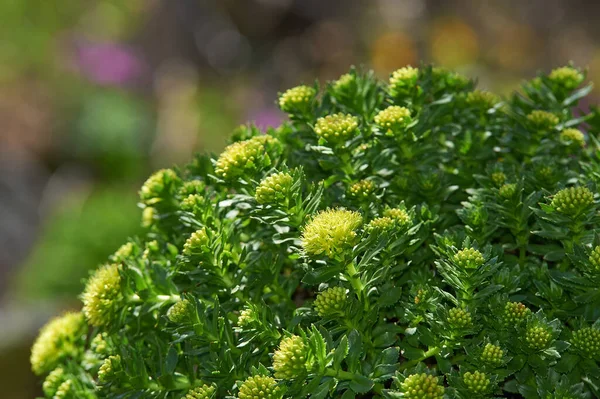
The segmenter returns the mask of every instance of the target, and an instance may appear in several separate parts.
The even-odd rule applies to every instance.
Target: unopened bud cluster
[[[484,264],[485,260],[481,252],[476,249],[472,248],[467,248],[459,251],[454,255],[453,259],[456,264],[460,267],[466,269],[472,269],[477,268]]]
[[[583,82],[584,78],[583,74],[576,69],[568,66],[565,66],[552,70],[548,77],[550,81],[567,90],[572,90],[576,88]]]
[[[531,313],[530,309],[525,306],[524,304],[515,302],[508,302],[505,306],[503,316],[504,322],[509,325],[513,325],[518,323],[524,320]]]
[[[275,352],[273,356],[273,370],[274,368],[276,378],[291,380],[301,376],[306,372],[307,349],[302,338],[298,336],[291,336],[281,340],[279,347]]]
[[[503,350],[498,346],[494,345],[490,343],[487,343],[484,348],[481,355],[481,360],[486,363],[493,365],[498,365],[502,363],[504,354]]]
[[[576,348],[583,354],[588,357],[593,358],[600,358],[600,329],[587,327],[574,332],[571,341],[572,345]]]
[[[532,128],[533,128],[539,131],[544,131],[552,129],[560,122],[559,118],[555,115],[549,112],[541,110],[535,110],[526,116]]]
[[[406,127],[411,121],[411,114],[409,109],[404,107],[398,106],[391,106],[379,112],[374,118],[375,123],[383,130],[386,131],[396,132]]]
[[[339,113],[319,118],[316,123],[314,128],[316,135],[333,145],[338,145],[352,138],[356,134],[358,127],[358,117],[346,114]]]
[[[580,130],[572,128],[568,128],[561,131],[560,136],[560,140],[568,144],[572,144],[581,147],[585,146],[585,136]]]
[[[122,360],[120,355],[113,355],[115,356],[110,356],[106,359],[105,359],[98,372],[98,379],[102,382],[108,382],[116,378],[116,374],[121,370],[122,366]]]
[[[453,308],[448,311],[448,321],[453,327],[460,328],[465,328],[470,326],[472,321],[471,314],[467,311],[463,309],[459,308]]]
[[[319,293],[316,298],[314,304],[315,309],[321,317],[329,316],[341,313],[345,307],[347,299],[346,289],[342,287],[331,287]]]
[[[557,211],[564,214],[575,216],[585,211],[594,201],[593,193],[586,187],[580,186],[576,187],[571,187],[560,190],[559,192],[555,194],[551,202],[551,206]]]
[[[502,172],[495,172],[491,174],[491,179],[493,183],[496,187],[500,187],[503,186],[506,181],[506,175]]]
[[[418,78],[419,72],[418,68],[414,68],[410,66],[406,66],[397,70],[393,72],[390,78],[389,84],[389,88],[390,92],[393,96],[403,95],[410,91],[416,84]]]
[[[510,199],[514,197],[516,193],[517,189],[517,188],[516,184],[505,184],[500,187],[500,188],[498,192],[499,196],[505,199]]]
[[[525,333],[525,340],[530,348],[535,349],[543,349],[547,347],[552,337],[551,333],[546,326],[538,325],[533,325],[528,327]]]
[[[190,236],[186,241],[183,247],[183,253],[188,256],[196,254],[203,253],[205,248],[209,246],[210,242],[207,232],[206,228],[202,228],[194,232]]]
[[[258,376],[252,376],[246,379],[239,389],[238,396],[239,399],[280,399],[283,394],[281,389],[273,378],[268,376],[256,375]]]
[[[282,111],[289,113],[304,112],[308,111],[313,100],[316,95],[316,90],[312,87],[302,85],[287,90],[279,97],[279,105]]]
[[[231,179],[254,171],[270,163],[267,153],[274,149],[278,148],[280,144],[277,139],[269,135],[262,135],[253,137],[247,140],[233,143],[226,148],[216,161],[215,172],[218,176],[224,179]]]
[[[354,198],[361,199],[368,199],[375,190],[376,186],[374,182],[370,180],[362,180],[355,183],[350,186],[349,191],[350,196]]]
[[[409,227],[412,223],[412,219],[409,213],[405,209],[397,208],[393,208],[389,209],[386,209],[383,214],[384,217],[388,217],[394,220],[399,226],[404,227]]]
[[[474,393],[482,393],[488,390],[490,384],[490,380],[485,373],[480,372],[476,371],[474,372],[466,372],[463,376],[463,381],[466,386],[468,390]]]
[[[420,374],[414,374],[407,377],[401,384],[401,390],[404,395],[403,397],[407,399],[443,399],[445,390],[443,386],[439,384],[437,377],[423,373]]]
[[[198,387],[190,389],[187,393],[182,399],[211,399],[214,395],[216,390],[214,386],[203,385]]]
[[[597,272],[600,272],[600,246],[596,246],[592,251],[588,259],[592,269],[593,270]]]
[[[255,192],[255,198],[259,204],[275,204],[280,202],[287,198],[293,183],[293,177],[288,173],[280,172],[272,174],[261,181]]]
[[[167,317],[171,322],[179,324],[184,323],[189,321],[192,314],[194,310],[192,303],[187,299],[182,299],[171,306],[167,312]]]
[[[170,190],[173,184],[179,180],[177,175],[172,169],[163,169],[156,172],[146,180],[139,192],[140,198],[142,202],[148,205],[154,204],[160,201],[161,198],[171,194]]]
[[[484,109],[488,109],[492,108],[500,102],[500,98],[495,94],[487,91],[479,90],[475,90],[468,93],[466,99],[467,104],[471,106],[478,107]]]

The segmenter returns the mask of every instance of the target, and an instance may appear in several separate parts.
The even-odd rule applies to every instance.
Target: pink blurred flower
[[[106,85],[121,85],[129,83],[137,78],[142,74],[144,67],[142,60],[136,55],[133,49],[125,45],[114,43],[101,43],[85,42],[77,45],[75,63],[82,74],[95,83]]]

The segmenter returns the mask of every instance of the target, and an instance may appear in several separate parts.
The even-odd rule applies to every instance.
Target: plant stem
[[[343,380],[352,380],[355,376],[355,374],[342,370],[326,369],[325,372],[325,376],[327,376],[337,378]]]

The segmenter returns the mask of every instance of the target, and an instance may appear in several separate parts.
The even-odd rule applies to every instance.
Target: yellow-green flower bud
[[[559,118],[555,115],[549,112],[541,110],[535,110],[526,116],[532,128],[533,128],[539,131],[544,131],[552,129],[560,122]]]
[[[471,314],[467,311],[463,309],[459,308],[453,308],[448,311],[448,321],[453,327],[460,328],[465,328],[470,326],[472,321]]]
[[[65,381],[67,377],[63,369],[59,367],[50,372],[44,381],[42,386],[44,394],[49,398],[54,397],[61,384]]]
[[[210,243],[210,240],[208,236],[205,226],[191,234],[184,244],[183,249],[183,254],[190,256],[196,254],[200,254],[204,252],[204,249],[208,247]]]
[[[274,173],[262,180],[256,190],[255,198],[259,204],[274,204],[279,203],[287,198],[293,184],[293,177],[288,173],[281,172],[277,173]]]
[[[238,315],[237,325],[240,327],[246,327],[253,323],[255,321],[255,317],[254,312],[251,308],[246,308],[241,311],[239,317]]]
[[[302,235],[302,245],[307,254],[312,255],[324,254],[330,257],[343,252],[346,248],[354,243],[357,235],[355,231],[362,223],[362,216],[357,212],[341,209],[328,209],[319,213],[310,220],[304,227]]]
[[[381,232],[390,230],[397,224],[396,220],[389,217],[383,216],[385,217],[380,217],[376,218],[369,222],[365,228],[367,232]]]
[[[269,166],[271,161],[268,154],[280,149],[280,143],[276,138],[267,135],[253,137],[247,140],[236,142],[226,147],[225,149],[216,161],[215,172],[218,176],[224,179],[232,179],[236,177],[244,175],[247,173],[254,172],[264,166]]]
[[[205,384],[199,387],[193,388],[189,390],[183,399],[209,399],[213,397],[215,393],[216,389],[214,386],[210,386]]]
[[[499,365],[502,363],[504,354],[503,350],[498,346],[494,345],[490,343],[487,343],[484,348],[481,355],[481,360],[486,363],[493,365]]]
[[[412,225],[412,219],[408,212],[404,209],[398,208],[393,208],[384,210],[383,216],[388,217],[396,221],[399,226],[403,227],[407,227]]]
[[[586,187],[578,186],[580,187],[571,187],[563,189],[556,193],[551,201],[551,205],[556,211],[567,215],[576,216],[586,211],[594,202],[594,194]]]
[[[600,330],[595,328],[586,327],[574,332],[571,341],[572,345],[577,349],[585,356],[594,359],[600,358]]]
[[[274,368],[276,378],[290,380],[301,376],[306,373],[307,352],[307,348],[302,338],[294,335],[283,339],[280,343],[279,347],[275,352],[273,356],[273,370]]]
[[[157,213],[156,209],[153,207],[148,206],[143,209],[142,214],[142,221],[141,223],[142,227],[147,228],[151,227],[154,223]]]
[[[279,105],[282,111],[292,114],[299,112],[304,112],[308,111],[316,95],[316,90],[312,87],[302,85],[287,90],[279,97]]]
[[[191,315],[194,310],[194,308],[190,301],[186,299],[182,299],[171,306],[167,312],[167,318],[173,323],[180,324],[189,321]]]
[[[351,185],[349,189],[349,193],[353,198],[362,199],[368,199],[375,190],[376,186],[374,182],[370,180],[361,180]]]
[[[394,71],[391,75],[389,83],[389,87],[390,93],[394,96],[403,95],[409,92],[416,84],[418,78],[419,72],[418,68],[414,68],[410,66],[407,66]]]
[[[401,390],[403,393],[405,399],[443,399],[445,388],[441,385],[440,385],[437,377],[423,373],[419,374],[414,374],[407,377],[401,384]]]
[[[183,198],[190,195],[197,194],[201,195],[205,192],[206,186],[205,182],[201,180],[192,180],[184,183],[180,190],[179,189],[179,193]]]
[[[509,325],[515,325],[519,323],[528,317],[531,312],[525,305],[519,302],[507,302],[507,304],[505,305],[503,317],[505,323]]]
[[[476,90],[468,93],[466,99],[466,103],[471,106],[486,109],[494,108],[493,107],[500,102],[500,98],[495,94],[488,91]]]
[[[576,69],[568,66],[557,68],[551,71],[549,75],[549,79],[550,81],[567,90],[572,90],[576,88],[583,82],[584,78],[583,74]]]
[[[87,329],[83,315],[79,312],[75,313],[69,312],[48,322],[41,330],[37,338],[32,347],[30,360],[33,372],[37,375],[41,375],[55,369],[58,364],[66,358],[75,356],[81,350],[77,343],[85,333]]]
[[[490,381],[486,374],[476,371],[472,373],[467,371],[463,376],[463,381],[466,386],[468,390],[474,393],[483,393],[489,389]]]
[[[343,313],[346,305],[347,298],[346,289],[342,287],[331,287],[319,293],[314,302],[314,306],[320,317],[330,316]]]
[[[92,339],[91,344],[90,346],[92,351],[96,354],[100,355],[104,355],[108,354],[109,348],[108,349],[108,344],[105,339],[105,334],[103,333],[99,333]]]
[[[455,263],[460,267],[466,269],[474,269],[479,267],[485,263],[485,260],[481,252],[473,248],[467,248],[459,251],[455,254],[453,258]]]
[[[532,349],[543,349],[547,347],[552,337],[551,333],[546,326],[538,325],[532,325],[527,328],[525,335],[525,340],[528,346]]]
[[[333,83],[333,87],[334,91],[338,93],[350,91],[351,88],[356,84],[356,80],[355,75],[348,73],[341,76]]]
[[[133,255],[135,254],[135,247],[133,243],[129,242],[127,243],[122,245],[113,255],[113,257],[114,261],[118,262],[122,262],[129,258]]]
[[[238,397],[240,399],[281,399],[283,395],[281,388],[273,378],[268,376],[256,375],[247,378],[239,388]]]
[[[83,304],[83,312],[92,326],[107,326],[114,322],[123,306],[123,296],[121,292],[121,278],[119,274],[119,267],[115,264],[110,264],[101,267],[91,276],[87,283],[82,296]]]
[[[122,370],[122,361],[120,355],[113,355],[115,356],[110,356],[104,360],[98,371],[98,377],[99,381],[106,383],[116,378],[116,374]]]
[[[77,399],[74,392],[73,391],[73,381],[69,379],[67,379],[59,386],[53,398],[54,399]]]
[[[508,199],[512,198],[516,195],[517,188],[516,184],[505,184],[500,187],[498,194],[501,198]]]
[[[192,212],[197,208],[201,207],[204,202],[204,197],[198,194],[190,194],[182,200],[180,205],[182,210],[190,212]]]
[[[398,106],[390,106],[384,110],[380,111],[374,118],[375,123],[384,131],[388,131],[395,132],[399,131],[407,126],[411,121],[411,115],[410,110],[404,107]]]
[[[600,246],[596,246],[592,251],[589,257],[589,261],[592,267],[592,271],[593,270],[597,272],[600,272]]]
[[[506,175],[502,172],[495,172],[491,174],[491,179],[493,183],[496,187],[500,187],[505,184],[506,179]]]
[[[560,134],[560,140],[566,144],[570,144],[581,147],[585,147],[585,137],[583,133],[579,130],[574,128],[568,128],[563,130]]]
[[[339,113],[319,118],[316,123],[314,128],[316,135],[333,145],[339,145],[354,137],[358,129],[358,118],[348,114]]]
[[[169,169],[163,169],[156,172],[147,179],[140,190],[139,194],[142,202],[147,205],[152,205],[160,202],[163,198],[172,194],[174,185],[179,182],[179,178],[173,170]]]

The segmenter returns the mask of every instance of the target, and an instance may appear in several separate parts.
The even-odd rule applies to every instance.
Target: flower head
[[[391,106],[379,112],[374,118],[375,123],[384,131],[391,131],[393,132],[398,131],[406,127],[411,121],[411,115],[410,110],[404,107],[398,106]]]
[[[112,323],[117,317],[123,303],[123,297],[121,291],[121,279],[118,265],[114,264],[110,264],[101,267],[91,276],[87,283],[82,297],[83,303],[83,312],[90,323],[94,326],[106,326]]]
[[[390,93],[394,96],[403,95],[410,91],[416,84],[418,78],[419,72],[419,68],[414,68],[410,66],[406,66],[397,70],[392,73],[389,81],[389,85]]]
[[[333,87],[334,91],[339,93],[340,92],[349,91],[352,87],[352,86],[356,84],[356,78],[354,74],[353,74],[348,73],[341,76],[333,83]]]
[[[319,293],[314,302],[314,306],[319,316],[324,317],[342,313],[346,305],[347,299],[346,289],[342,287],[331,287]]]
[[[302,338],[294,335],[283,339],[280,343],[279,347],[275,352],[273,356],[273,368],[275,372],[275,377],[277,378],[290,380],[301,376],[307,371],[306,367],[307,357],[307,348]]]
[[[63,369],[59,367],[51,371],[46,378],[43,383],[43,391],[46,396],[50,398],[54,397],[61,384],[66,381],[67,377]]]
[[[214,386],[210,386],[205,384],[205,385],[190,389],[182,399],[209,399],[213,397],[215,393],[216,389]]]
[[[386,216],[380,217],[374,219],[366,225],[365,230],[369,232],[381,232],[390,230],[394,228],[397,224],[396,220]]]
[[[254,322],[255,320],[255,316],[254,311],[250,308],[246,308],[241,311],[239,317],[238,315],[237,325],[240,327],[244,327],[248,326]]]
[[[481,253],[481,252],[473,248],[467,248],[459,251],[455,254],[453,258],[455,263],[460,267],[464,269],[474,269],[479,267],[485,263],[485,259]]]
[[[478,371],[472,372],[474,373],[468,372],[464,373],[462,378],[464,383],[471,392],[476,393],[482,393],[488,390],[490,384],[490,380],[485,373],[482,373]]]
[[[142,221],[141,223],[142,227],[147,228],[151,227],[154,224],[157,213],[156,208],[147,206],[143,209],[142,214]]]
[[[498,346],[494,345],[490,343],[487,343],[484,348],[481,355],[481,360],[486,363],[493,365],[499,365],[502,363],[504,354],[503,350]]]
[[[576,88],[583,82],[584,78],[583,74],[576,69],[568,66],[557,68],[551,71],[549,75],[549,80],[559,86],[567,90],[572,90]]]
[[[311,104],[316,95],[316,90],[312,87],[302,85],[286,90],[279,98],[279,105],[282,111],[289,113],[304,112],[310,109]]]
[[[540,324],[535,323],[528,327],[525,333],[525,340],[528,346],[532,349],[543,349],[547,347],[552,337],[551,331],[546,327]]]
[[[74,382],[70,379],[68,379],[61,383],[61,384],[57,389],[55,394],[53,398],[56,399],[76,399],[73,391],[74,387]]]
[[[173,170],[169,169],[163,169],[156,172],[147,179],[140,190],[139,194],[142,202],[147,205],[152,205],[161,201],[165,198],[173,194],[175,185],[179,182],[179,178]]]
[[[358,128],[358,118],[349,114],[336,113],[338,114],[329,115],[319,118],[316,123],[314,129],[316,134],[321,138],[333,145],[340,145],[354,136]]]
[[[187,322],[190,318],[191,315],[194,310],[192,303],[186,299],[182,299],[171,306],[167,312],[167,318],[173,323],[179,324]]]
[[[98,379],[102,382],[108,382],[116,378],[116,374],[122,370],[122,360],[120,355],[113,355],[115,356],[110,356],[104,360],[98,371]]]
[[[255,192],[255,198],[259,204],[275,204],[287,199],[294,181],[292,176],[288,173],[282,172],[278,172],[270,175],[261,181]]]
[[[517,324],[525,319],[532,312],[524,304],[515,302],[507,302],[504,309],[503,318],[505,323],[509,325],[513,325]]]
[[[412,225],[412,219],[409,213],[405,209],[399,208],[392,208],[386,209],[383,213],[384,217],[388,217],[396,221],[397,224],[402,227],[407,227]]]
[[[204,202],[204,197],[198,194],[190,194],[182,200],[180,204],[182,210],[190,212],[194,211],[194,209],[201,207]]]
[[[239,388],[238,397],[240,399],[282,399],[283,393],[274,378],[268,376],[256,375],[247,378]]]
[[[500,102],[500,98],[495,94],[488,91],[477,90],[467,93],[466,101],[468,105],[484,109],[489,109],[493,107]]]
[[[505,199],[510,199],[514,197],[517,191],[517,187],[516,184],[505,184],[500,187],[498,194],[499,196]]]
[[[496,187],[500,187],[505,184],[506,179],[506,175],[502,172],[495,172],[491,174],[491,179],[493,183]]]
[[[566,215],[575,216],[579,215],[587,210],[594,202],[594,194],[586,187],[581,186],[577,187],[570,187],[561,190],[555,194],[551,202],[551,206],[557,211]]]
[[[71,356],[75,356],[79,351],[77,343],[85,332],[86,328],[85,320],[80,312],[75,313],[69,312],[48,322],[41,330],[37,338],[32,347],[30,361],[31,361],[32,369],[35,374],[40,375],[51,371],[64,359]]]
[[[130,257],[135,254],[136,249],[134,244],[130,242],[123,244],[113,255],[113,259],[117,262],[122,262],[129,258]]]
[[[401,384],[401,390],[404,395],[403,397],[407,399],[442,399],[444,395],[444,387],[440,385],[437,377],[423,373],[419,374],[414,374],[407,377]]]
[[[347,246],[352,244],[356,238],[356,234],[355,230],[362,224],[362,216],[357,212],[341,209],[328,209],[319,213],[310,220],[304,228],[302,236],[302,244],[305,251],[310,255],[315,255],[324,254],[330,257],[335,255],[344,251]]]
[[[583,147],[585,146],[585,137],[583,133],[579,130],[574,128],[568,128],[563,130],[560,134],[560,140],[567,144],[572,144],[576,146]]]
[[[559,118],[555,115],[549,112],[541,110],[535,110],[527,115],[527,119],[532,127],[533,128],[539,131],[544,131],[552,129],[560,122]]]
[[[600,246],[596,246],[592,251],[588,259],[592,267],[592,271],[593,270],[597,272],[600,272]]]
[[[600,359],[600,329],[587,327],[581,329],[574,332],[573,333],[571,341],[572,345],[577,349],[585,356],[594,359]]]
[[[204,194],[206,187],[206,183],[201,180],[192,180],[190,181],[186,181],[182,186],[179,191],[179,195],[184,197],[195,194]]]
[[[376,186],[374,182],[370,180],[361,180],[351,185],[349,189],[349,194],[354,198],[361,199],[365,199],[369,198],[376,188]]]
[[[108,344],[105,338],[106,338],[106,334],[104,333],[98,333],[92,340],[90,346],[91,350],[96,354],[99,355],[104,355],[108,354],[109,348]]]
[[[463,309],[459,308],[453,308],[448,311],[448,321],[453,327],[460,328],[465,328],[470,326],[472,321],[471,314],[467,311]]]
[[[205,226],[191,234],[184,244],[183,249],[183,254],[190,256],[196,254],[203,253],[205,248],[207,248],[210,244],[210,240],[208,236]]]
[[[253,137],[247,140],[236,142],[226,147],[217,160],[215,166],[215,173],[220,177],[224,179],[232,179],[246,174],[247,173],[252,173],[259,169],[270,165],[271,161],[270,155],[278,153],[280,146],[279,140],[269,135],[262,135]]]

